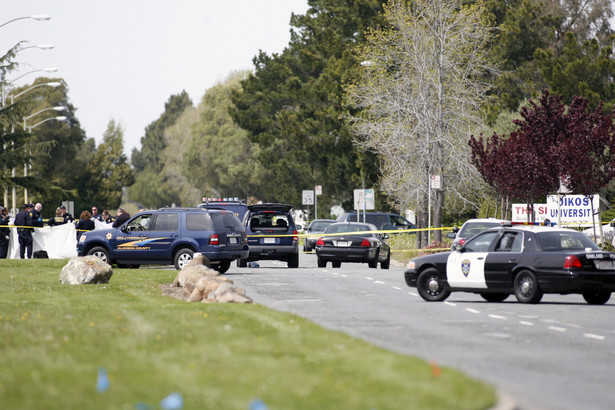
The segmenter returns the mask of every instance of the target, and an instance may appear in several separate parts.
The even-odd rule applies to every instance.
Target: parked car
[[[469,219],[459,228],[455,226],[451,232],[447,233],[446,237],[453,239],[451,249],[454,249],[456,245],[460,244],[462,245],[469,239],[481,232],[487,229],[500,226],[503,223],[508,223],[508,221],[494,218],[484,218],[482,219]]]
[[[296,225],[291,214],[292,205],[273,203],[263,203],[265,204],[248,205],[248,211],[245,215],[243,221],[248,237],[249,255],[237,260],[237,266],[246,267],[248,262],[263,260],[277,260],[286,261],[289,268],[297,268],[299,264],[298,230],[302,229],[300,225]]]
[[[339,268],[342,262],[351,262],[368,263],[370,268],[376,268],[379,262],[382,269],[389,269],[390,263],[390,247],[386,240],[389,235],[376,233],[377,229],[374,225],[368,223],[346,222],[337,222],[328,226],[322,236],[317,241],[316,245],[317,263],[318,267],[326,267],[327,262],[331,261],[333,268]]]
[[[416,225],[399,215],[391,213],[369,212],[365,212],[365,219],[362,212],[357,216],[357,212],[345,212],[338,217],[335,221],[342,222],[360,222],[369,223],[376,226],[380,230],[397,230],[416,229]]]
[[[324,232],[327,227],[331,224],[335,222],[335,220],[329,219],[314,219],[305,231],[307,235],[304,239],[303,252],[309,252],[314,250],[318,239],[320,234]]]
[[[94,255],[110,264],[116,263],[120,267],[135,267],[146,264],[174,264],[177,269],[181,269],[192,259],[195,252],[201,252],[209,261],[213,269],[223,274],[228,270],[233,260],[247,257],[249,253],[245,228],[232,212],[225,210],[212,210],[197,208],[163,208],[139,213],[117,228],[84,232],[77,245],[78,256]]]
[[[489,229],[478,234],[464,244],[457,244],[453,251],[419,257],[410,261],[404,274],[407,286],[416,287],[420,296],[427,301],[444,301],[453,290],[477,293],[489,302],[501,302],[513,293],[521,303],[538,303],[545,293],[571,294],[578,293],[590,304],[605,304],[615,289],[615,253],[603,251],[583,233],[569,229],[530,225],[510,225]]]

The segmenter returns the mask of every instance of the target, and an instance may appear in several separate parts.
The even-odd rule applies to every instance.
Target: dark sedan
[[[487,230],[476,236],[463,245],[459,245],[452,251],[419,257],[410,261],[405,272],[405,282],[412,287],[416,287],[421,297],[427,301],[443,301],[454,291],[478,292],[486,301],[501,302],[513,293],[521,303],[539,303],[544,293],[571,294],[580,293],[589,304],[605,304],[615,289],[615,253],[603,251],[584,234],[570,229],[537,226],[509,225]]]
[[[351,262],[368,263],[370,268],[376,268],[379,262],[382,269],[389,269],[390,263],[390,247],[386,240],[389,235],[376,233],[377,229],[374,225],[366,223],[346,222],[339,222],[331,224],[327,227],[322,237],[317,240],[316,247],[317,261],[318,267],[326,267],[327,262],[331,261],[333,268],[339,268],[342,262]]]

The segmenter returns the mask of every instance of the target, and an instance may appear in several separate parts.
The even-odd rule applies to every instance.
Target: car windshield
[[[369,225],[359,224],[340,224],[330,225],[325,231],[325,233],[336,233],[357,232],[366,232],[372,230]]]
[[[602,249],[592,241],[589,237],[584,234],[579,232],[559,231],[552,232],[541,232],[536,235],[543,251],[553,251],[582,250],[589,249],[598,251]]]
[[[493,227],[497,227],[501,225],[500,222],[490,222],[487,221],[483,222],[469,222],[463,225],[461,229],[458,234],[458,237],[463,238],[469,238],[485,230]]]

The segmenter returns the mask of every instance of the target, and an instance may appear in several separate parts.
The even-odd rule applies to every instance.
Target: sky
[[[68,96],[88,137],[100,142],[110,120],[120,123],[124,131],[124,150],[129,157],[133,147],[140,149],[146,126],[160,117],[170,96],[186,91],[196,107],[206,90],[223,81],[232,71],[253,69],[252,59],[261,50],[269,54],[281,52],[290,42],[290,13],[305,14],[308,7],[306,0],[0,0],[0,25],[17,18],[43,14],[52,17],[47,21],[38,21],[30,18],[13,21],[0,28],[0,56],[20,41],[28,41],[24,46],[51,44],[55,47],[49,50],[34,48],[24,49],[17,56],[18,70],[8,73],[6,81],[25,75],[13,83],[18,86],[32,83],[38,76],[63,78],[68,85]],[[38,71],[46,68],[58,68],[54,73]]]

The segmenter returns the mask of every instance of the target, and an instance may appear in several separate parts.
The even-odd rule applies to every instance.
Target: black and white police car
[[[501,302],[513,293],[521,303],[539,303],[544,293],[571,294],[581,294],[589,304],[605,304],[615,289],[615,253],[603,251],[592,240],[582,233],[569,229],[530,225],[513,225],[509,223],[500,227],[488,229],[451,251],[415,258],[408,263],[404,281],[411,287],[416,287],[421,297],[427,301],[444,301],[453,290],[477,293],[489,302]]]

